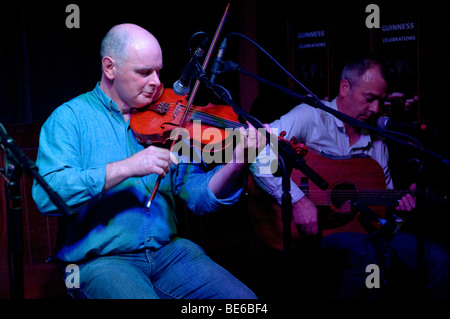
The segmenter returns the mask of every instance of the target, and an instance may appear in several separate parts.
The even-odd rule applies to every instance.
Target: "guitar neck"
[[[335,202],[339,202],[341,203],[349,201],[357,202],[363,205],[372,206],[386,206],[397,205],[400,199],[412,191],[406,190],[397,190],[375,189],[360,189],[356,190],[334,190],[322,191],[314,190],[306,191],[307,196],[314,198],[313,202],[317,205],[329,205]],[[319,192],[323,196],[317,196]]]
[[[382,205],[386,206],[397,205],[399,200],[404,196],[412,191],[400,190],[379,190],[375,189],[373,190],[357,190],[357,201],[361,204],[369,206],[373,206]]]

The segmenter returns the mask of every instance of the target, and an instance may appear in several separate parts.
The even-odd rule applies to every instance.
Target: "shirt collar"
[[[98,82],[93,92],[97,97],[105,108],[110,112],[121,113],[116,103],[101,90],[100,86],[100,82]]]
[[[345,130],[344,124],[341,120],[336,117],[332,115],[331,115],[333,118],[337,127],[342,130]],[[337,111],[339,111],[337,107],[337,102],[336,104],[337,97],[330,102],[330,103],[329,107]]]
[[[362,128],[360,139],[351,147],[354,148],[364,148],[370,146],[370,145],[372,141],[370,134],[367,130],[363,129]],[[343,132],[345,132],[345,127],[343,121],[333,116],[336,126]],[[331,101],[329,106],[334,109],[338,111],[336,100],[338,100],[336,98]]]

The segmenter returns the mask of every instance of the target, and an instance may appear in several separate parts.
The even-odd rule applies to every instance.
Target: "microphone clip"
[[[202,75],[203,71],[202,67],[197,59],[194,55],[189,63],[188,63],[183,71],[182,77],[173,84],[173,89],[176,94],[182,96],[189,94],[190,90],[190,85],[191,79],[198,79]]]

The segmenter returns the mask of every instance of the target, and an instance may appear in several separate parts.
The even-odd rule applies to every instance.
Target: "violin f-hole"
[[[163,123],[162,123],[160,127],[164,130],[165,129],[165,125],[171,125],[177,127],[181,126],[178,124],[173,123],[169,122],[165,122]]]

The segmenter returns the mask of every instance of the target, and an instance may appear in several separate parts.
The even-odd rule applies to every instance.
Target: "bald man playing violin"
[[[67,203],[74,211],[73,215],[61,217],[65,227],[61,229],[61,243],[56,256],[63,264],[76,264],[80,270],[80,286],[68,289],[74,298],[136,298],[140,299],[173,298],[199,299],[204,298],[255,298],[254,293],[236,278],[208,257],[200,247],[189,240],[178,237],[175,198],[179,197],[194,214],[206,214],[236,203],[241,195],[249,164],[236,159],[208,170],[202,163],[192,163],[180,156],[176,156],[168,150],[153,145],[145,147],[136,140],[129,126],[131,111],[151,103],[160,84],[159,75],[163,67],[162,50],[156,38],[146,30],[134,24],[122,24],[113,27],[103,39],[101,48],[102,78],[93,91],[79,96],[57,108],[42,127],[37,162],[41,174],[49,184]],[[240,141],[234,150],[234,159],[246,157],[250,150],[255,150],[264,143],[264,137],[251,127],[248,134],[241,130]],[[56,208],[39,185],[33,185],[33,197],[40,211],[48,215],[55,214]],[[145,207],[159,175],[163,178],[148,212]]]

